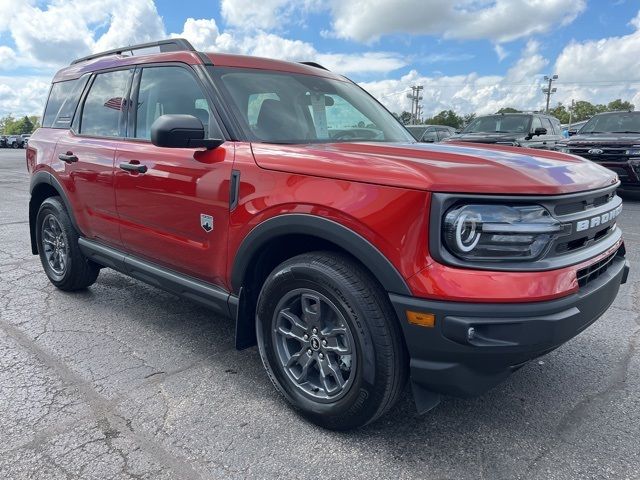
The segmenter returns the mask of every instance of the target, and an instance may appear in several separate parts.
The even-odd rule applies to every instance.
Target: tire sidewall
[[[365,416],[373,416],[377,408],[376,396],[379,389],[376,384],[378,380],[375,347],[366,320],[356,298],[345,288],[340,285],[321,265],[288,263],[287,262],[273,272],[266,281],[260,294],[256,314],[256,330],[260,354],[264,365],[273,383],[286,399],[304,415],[323,423],[334,419]],[[279,365],[272,340],[271,330],[273,326],[275,308],[284,295],[298,288],[307,288],[315,290],[330,299],[341,312],[350,329],[355,342],[356,365],[355,378],[349,390],[342,398],[330,403],[322,403],[314,401],[300,392]]]
[[[58,200],[52,199],[47,199],[41,205],[36,218],[36,226],[35,230],[39,255],[45,272],[52,283],[57,286],[64,285],[72,280],[74,267],[71,249],[74,248],[74,244],[77,240],[67,213]],[[42,242],[42,226],[43,220],[50,214],[54,215],[62,228],[69,251],[67,257],[67,264],[63,275],[60,277],[52,270],[46,258]]]

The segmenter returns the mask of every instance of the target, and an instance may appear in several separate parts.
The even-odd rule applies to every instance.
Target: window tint
[[[65,101],[74,89],[79,80],[72,80],[54,83],[52,86],[47,103],[43,117],[42,124],[43,127],[50,127],[52,126],[60,108]]]
[[[135,138],[150,139],[150,133],[152,124],[159,116],[167,114],[185,114],[194,116],[201,120],[207,133],[210,121],[210,113],[208,103],[202,90],[191,72],[181,67],[152,67],[143,69],[139,89],[136,122]]]
[[[80,127],[80,133],[85,135],[106,136],[121,136],[120,120],[122,112],[126,106],[126,96],[129,79],[131,74],[131,70],[120,70],[100,74],[96,76],[84,103]]]
[[[422,142],[426,142],[430,143],[438,141],[438,137],[436,132],[435,129],[427,129],[422,138]]]
[[[534,116],[532,120],[531,132],[533,132],[538,128],[542,128],[542,124],[540,118],[536,116]]]
[[[530,120],[529,116],[521,115],[498,114],[500,115],[494,115],[479,117],[472,121],[463,131],[463,133],[523,133],[527,132],[528,127]]]
[[[553,135],[554,133],[553,127],[551,122],[549,118],[543,117],[542,120],[542,126],[547,130],[547,134],[549,135]]]
[[[74,87],[70,93],[65,99],[56,116],[52,126],[54,128],[70,128],[71,122],[72,120],[82,93],[90,75],[87,74],[76,81]]]
[[[411,136],[390,113],[356,85],[349,82],[320,76],[237,68],[211,68],[210,72],[218,87],[228,99],[247,136],[252,140],[273,143],[313,143],[362,140],[369,141],[411,141]]]

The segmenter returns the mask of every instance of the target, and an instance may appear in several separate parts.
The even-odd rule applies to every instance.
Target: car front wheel
[[[257,310],[257,334],[260,353],[266,369],[273,383],[293,407],[309,420],[323,427],[336,430],[345,430],[360,427],[380,417],[397,401],[407,378],[407,357],[396,316],[384,291],[360,265],[347,256],[331,252],[317,252],[297,256],[279,265],[268,277],[259,296]]]
[[[84,257],[78,245],[78,235],[62,202],[58,197],[49,197],[40,206],[36,220],[36,236],[41,263],[49,279],[57,288],[67,291],[72,291],[86,288],[94,283],[99,273],[99,266]]]

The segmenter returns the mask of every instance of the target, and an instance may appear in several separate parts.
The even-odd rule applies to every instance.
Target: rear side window
[[[545,118],[547,117],[542,117],[542,126],[547,130],[547,134],[552,135],[554,134],[554,132],[552,124],[550,120],[551,119]]]
[[[87,135],[113,137],[122,136],[122,113],[126,106],[126,97],[132,70],[118,70],[97,75],[87,95],[82,111],[80,126],[80,134]]]
[[[51,128],[59,128],[63,129],[70,128],[73,117],[85,86],[90,76],[89,73],[79,79],[74,81],[75,83],[71,91],[66,97],[59,109]]]
[[[54,83],[51,89],[43,117],[42,124],[43,127],[52,127],[60,109],[60,108],[74,90],[74,89],[78,83],[78,79],[77,79]]]

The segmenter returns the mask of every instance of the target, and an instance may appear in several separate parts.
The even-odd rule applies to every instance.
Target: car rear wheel
[[[57,288],[67,291],[72,291],[86,288],[94,283],[99,273],[99,266],[84,257],[78,245],[78,235],[61,200],[56,197],[49,197],[40,206],[36,220],[36,236],[41,263],[49,279]]]
[[[293,407],[309,420],[325,428],[343,430],[360,427],[380,417],[397,401],[407,378],[407,357],[396,317],[384,291],[361,266],[347,256],[330,252],[316,252],[297,256],[284,262],[271,273],[264,284],[258,300],[256,325],[259,349],[265,367],[273,383]]]

